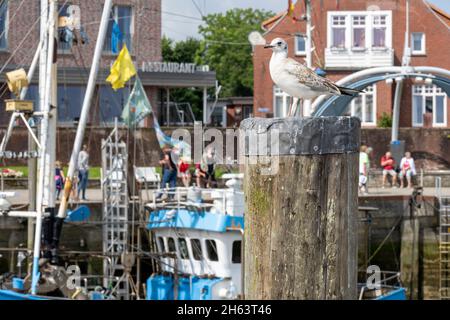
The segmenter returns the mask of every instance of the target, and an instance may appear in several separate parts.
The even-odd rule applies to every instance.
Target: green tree
[[[174,42],[173,40],[163,36],[161,45],[162,47],[162,54],[163,60],[167,62],[190,63],[194,63],[197,51],[200,49],[200,41],[194,38],[188,38],[183,41]],[[180,88],[178,89],[172,89],[170,93],[172,101],[181,103],[186,102],[190,104],[196,119],[201,119],[202,111],[202,92],[200,89],[190,88]]]
[[[248,35],[251,31],[260,30],[262,22],[268,18],[274,15],[272,12],[263,10],[245,9],[240,9],[236,8],[228,11],[224,14],[220,13],[207,15],[203,18],[204,24],[199,27],[199,32],[204,38],[198,51],[196,62],[209,65],[211,69],[216,71],[219,82],[222,85],[221,96],[225,97],[234,96],[249,96],[253,95],[253,77],[252,48],[248,40]]]

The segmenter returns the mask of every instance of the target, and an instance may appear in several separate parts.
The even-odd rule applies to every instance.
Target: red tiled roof
[[[269,25],[277,21],[284,16],[286,12],[284,11],[283,11],[268,19],[262,22],[262,28],[264,29],[268,29]]]
[[[442,18],[442,19],[449,28],[450,26],[450,14],[449,14],[440,8],[433,4],[427,1],[427,3],[432,10]]]

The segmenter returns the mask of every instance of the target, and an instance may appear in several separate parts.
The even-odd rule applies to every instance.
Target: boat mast
[[[40,81],[44,80],[45,85],[40,88],[40,110],[43,114],[40,129],[41,152],[39,166],[37,206],[36,224],[33,255],[32,286],[31,288],[32,294],[36,294],[39,277],[39,263],[42,227],[42,219],[44,211],[44,207],[50,205],[49,191],[54,180],[47,177],[55,172],[46,172],[50,166],[50,149],[51,145],[48,145],[48,138],[51,134],[56,135],[56,132],[48,132],[51,128],[50,123],[51,100],[52,92],[51,93],[52,86],[51,82],[54,57],[56,20],[57,10],[56,8],[57,4],[56,0],[50,0],[50,4],[47,0],[41,0],[41,19],[46,20],[45,26],[41,32],[41,37],[44,36],[45,38],[43,47],[45,51],[41,53],[40,62]]]
[[[72,153],[71,157],[63,194],[57,217],[59,219],[64,219],[66,216],[66,211],[71,189],[72,189],[72,182],[75,177],[75,173],[77,166],[78,155],[81,148],[84,137],[84,133],[90,110],[92,97],[94,92],[104,43],[108,26],[108,22],[112,5],[112,0],[105,0],[102,17],[100,24],[99,31],[97,40],[86,92],[84,99],[79,121]]]

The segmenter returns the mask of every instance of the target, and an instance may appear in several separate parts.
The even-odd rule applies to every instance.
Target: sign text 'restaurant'
[[[209,66],[198,66],[194,63],[186,63],[164,62],[142,62],[142,72],[156,72],[179,73],[194,73],[198,71],[202,72],[209,71]]]

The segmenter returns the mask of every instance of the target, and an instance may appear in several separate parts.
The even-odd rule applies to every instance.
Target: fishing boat
[[[160,257],[160,272],[152,274],[147,281],[147,300],[205,300],[236,299],[242,295],[242,270],[241,266],[242,248],[242,240],[244,229],[244,195],[241,188],[243,175],[239,174],[225,174],[223,178],[228,180],[224,189],[203,189],[195,187],[157,190],[154,194],[153,202],[146,204],[146,210],[150,213],[147,227],[154,235]],[[167,200],[163,202],[156,201],[156,195],[165,193]]]

